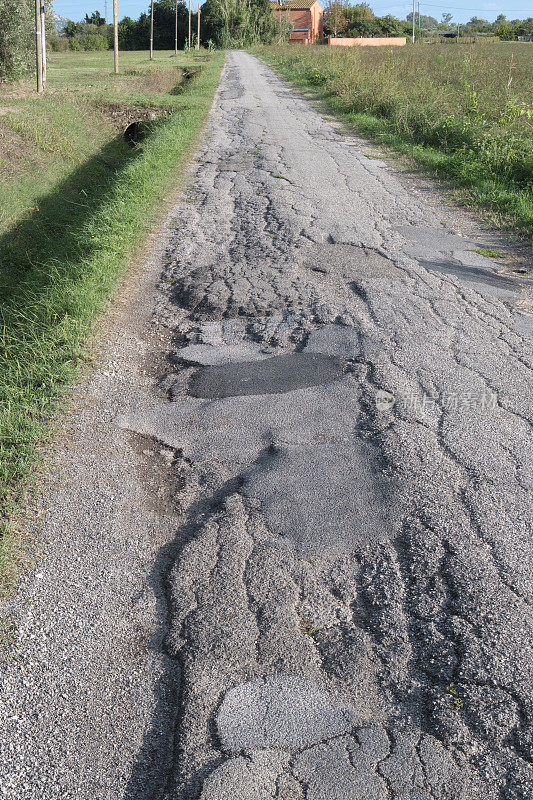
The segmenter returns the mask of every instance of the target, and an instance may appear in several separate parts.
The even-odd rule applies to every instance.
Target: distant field
[[[121,75],[113,75],[113,54],[70,52],[50,55],[46,94],[37,98],[31,83],[0,87],[0,593],[14,571],[16,539],[7,520],[35,461],[36,446],[42,441],[60,395],[83,355],[86,338],[96,314],[101,311],[127,266],[127,257],[143,238],[168,191],[175,186],[210,107],[225,55],[203,53],[204,61],[194,60],[194,54],[158,52],[150,63],[147,53],[121,53]],[[129,122],[141,120],[145,136],[138,142],[126,143],[122,134]]]
[[[464,188],[463,199],[489,210],[492,220],[504,226],[510,225],[529,237],[533,234],[533,43],[499,43],[410,45],[404,48],[343,48],[286,46],[257,48],[254,52],[299,86],[313,91],[346,120],[356,125],[360,132],[408,155],[424,166]]]

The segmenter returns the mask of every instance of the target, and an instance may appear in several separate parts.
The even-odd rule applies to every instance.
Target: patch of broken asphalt
[[[74,443],[62,453],[71,483],[54,489],[45,526],[46,548],[39,579],[28,577],[15,604],[20,638],[17,660],[6,668],[1,697],[3,720],[1,782],[6,797],[245,800],[524,800],[531,795],[531,610],[530,494],[531,348],[519,303],[527,282],[500,277],[479,253],[487,234],[470,230],[467,238],[442,227],[446,211],[414,198],[390,169],[363,154],[251,56],[230,53],[189,193],[177,204],[164,234],[165,266],[157,293],[147,279],[113,347],[114,368],[96,375],[83,389],[93,406],[77,412]],[[160,353],[163,376],[145,372],[143,354]],[[145,274],[157,275],[157,258]]]

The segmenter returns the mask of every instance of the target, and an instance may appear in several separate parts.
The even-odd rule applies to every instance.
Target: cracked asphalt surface
[[[532,752],[531,416],[532,410],[530,318],[520,310],[528,286],[494,270],[492,261],[476,253],[490,235],[470,226],[467,235],[445,222],[446,214],[407,189],[394,168],[364,154],[369,145],[336,133],[329,122],[251,55],[233,51],[229,56],[191,182],[161,233],[160,252],[145,268],[140,295],[124,312],[130,323],[113,339],[111,365],[79,388],[87,400],[73,416],[74,442],[59,459],[68,479],[50,490],[40,572],[26,578],[11,611],[19,626],[19,650],[2,675],[0,798],[166,800],[525,800],[533,795]]]

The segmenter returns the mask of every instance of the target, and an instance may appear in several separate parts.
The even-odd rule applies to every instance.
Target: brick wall
[[[320,7],[317,3],[312,9],[282,9],[282,17],[287,18],[292,22],[294,29],[305,29],[305,31],[299,30],[293,30],[290,37],[290,42],[297,42],[308,43],[313,42],[322,36],[322,15]],[[277,9],[273,8],[276,19],[280,17]]]

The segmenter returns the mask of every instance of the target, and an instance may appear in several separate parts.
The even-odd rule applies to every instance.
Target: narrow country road
[[[368,143],[340,134],[317,110],[246,52],[229,53],[207,131],[187,187],[157,237],[150,257],[111,315],[104,363],[78,390],[58,449],[56,470],[47,489],[35,560],[9,610],[18,631],[14,656],[0,667],[0,797],[12,800],[487,800],[525,800],[532,797],[531,434],[531,343],[525,281],[502,275],[476,250],[491,243],[490,234],[371,154]]]

